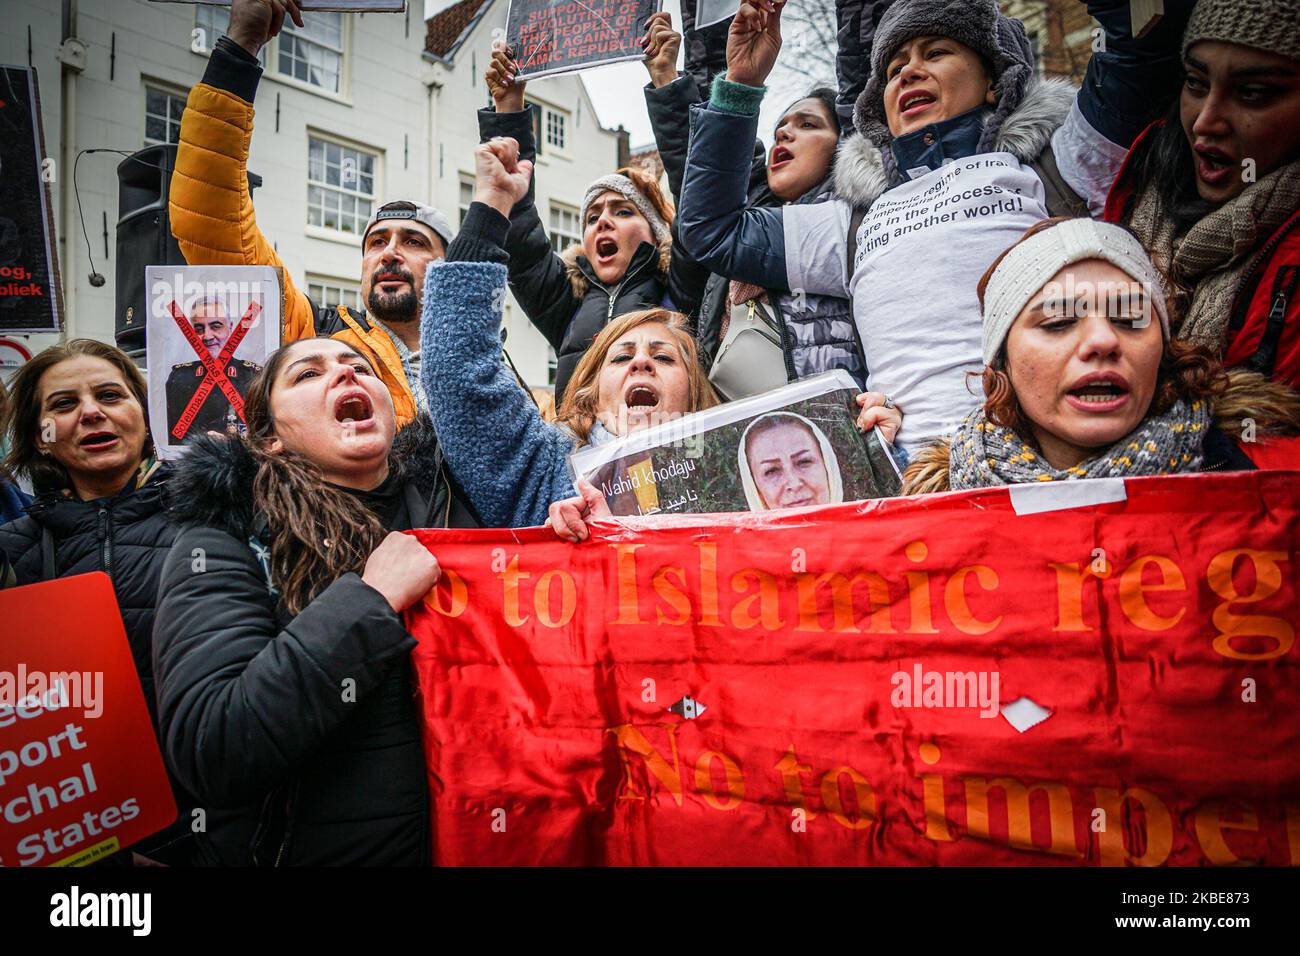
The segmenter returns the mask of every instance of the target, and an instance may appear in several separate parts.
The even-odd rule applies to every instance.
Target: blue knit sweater
[[[507,279],[507,267],[494,261],[452,261],[474,256],[470,243],[474,230],[489,213],[505,223],[504,217],[475,204],[445,262],[430,264],[426,278],[421,326],[421,382],[447,464],[487,527],[528,527],[544,523],[550,503],[576,494],[566,458],[575,448],[575,438],[565,430],[544,422],[535,404],[503,364],[500,331]]]

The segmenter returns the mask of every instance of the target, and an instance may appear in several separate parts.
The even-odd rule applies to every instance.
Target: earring
[[[50,454],[49,448],[43,447],[38,449],[40,454],[43,456],[48,457]]]

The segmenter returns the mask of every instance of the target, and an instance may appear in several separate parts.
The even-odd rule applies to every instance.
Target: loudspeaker
[[[116,236],[115,337],[117,345],[124,350],[144,349],[147,314],[145,267],[149,265],[185,265],[186,261],[171,233],[168,206],[168,195],[177,152],[176,144],[149,146],[134,153],[120,163],[117,169],[119,182],[119,213]],[[249,172],[248,177],[250,192],[262,183],[261,177]]]

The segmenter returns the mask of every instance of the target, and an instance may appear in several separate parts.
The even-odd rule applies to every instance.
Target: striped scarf
[[[1030,442],[1011,429],[989,423],[981,406],[964,420],[955,434],[950,447],[950,488],[957,490],[1036,482],[1199,472],[1203,461],[1203,445],[1210,423],[1209,404],[1200,399],[1189,404],[1179,399],[1164,415],[1148,415],[1132,433],[1077,465],[1066,469],[1054,469]]]

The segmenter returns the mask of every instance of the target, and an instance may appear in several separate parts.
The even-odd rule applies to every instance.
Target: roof
[[[440,59],[451,60],[479,17],[480,13],[490,5],[493,0],[461,0],[427,20],[426,25],[425,52]]]
[[[649,174],[657,181],[664,175],[664,167],[658,150],[654,144],[651,144],[630,150],[629,165],[639,168]]]

